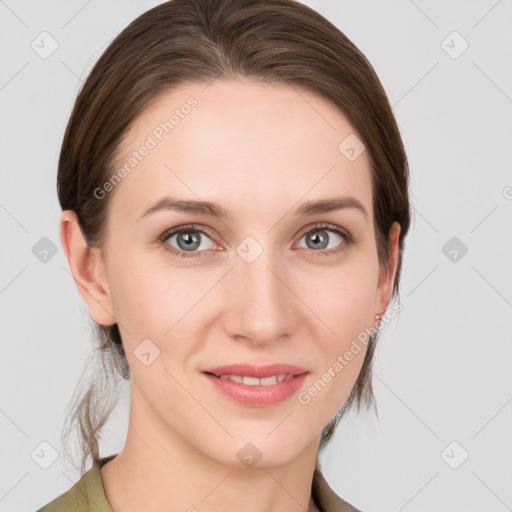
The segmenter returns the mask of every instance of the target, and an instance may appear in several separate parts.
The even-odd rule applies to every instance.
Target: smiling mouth
[[[233,365],[211,368],[201,372],[222,395],[233,400],[240,405],[252,407],[263,407],[275,405],[289,398],[300,390],[309,374],[308,370],[295,366],[284,364],[278,364],[262,366],[243,365]]]
[[[292,374],[282,374],[260,378],[246,375],[221,374],[217,374],[209,372],[204,372],[214,376],[221,379],[230,380],[237,383],[246,385],[251,386],[271,386],[284,381],[290,380],[296,375]]]

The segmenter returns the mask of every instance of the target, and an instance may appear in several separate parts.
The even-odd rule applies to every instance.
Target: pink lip
[[[297,375],[307,373],[306,369],[286,364],[276,364],[264,366],[255,366],[247,364],[241,364],[239,365],[230,365],[211,368],[202,371],[209,373],[212,373],[218,375],[233,375],[248,376],[262,378],[277,375],[291,375],[289,374]]]
[[[238,403],[242,405],[261,407],[276,404],[286,399],[298,391],[304,382],[308,374],[307,370],[295,366],[279,364],[259,367],[248,365],[234,365],[212,368],[203,372],[207,379],[220,391]],[[222,379],[216,375],[235,375],[248,376],[262,378],[277,375],[294,375],[292,379],[282,381],[270,386],[258,385],[251,386],[235,382],[229,379]]]

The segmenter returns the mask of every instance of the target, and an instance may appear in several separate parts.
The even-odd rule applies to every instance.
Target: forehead
[[[347,158],[345,140],[352,141],[357,135],[345,115],[329,101],[308,91],[284,84],[269,84],[260,82],[215,80],[212,84],[183,84],[163,93],[135,120],[120,147],[114,171],[125,168],[121,181],[115,187],[111,208],[134,220],[150,204],[167,195],[186,199],[216,201],[238,216],[256,212],[270,222],[299,202],[343,195],[357,197],[372,217],[370,163],[365,150],[355,160]]]

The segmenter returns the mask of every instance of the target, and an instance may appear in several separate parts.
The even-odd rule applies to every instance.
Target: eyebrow
[[[230,212],[217,203],[207,201],[187,200],[181,200],[169,197],[165,197],[157,201],[144,210],[139,219],[146,217],[157,211],[164,210],[171,210],[184,213],[188,213],[202,215],[220,219],[231,218]],[[368,219],[368,212],[362,203],[357,199],[353,197],[336,197],[332,198],[306,202],[294,211],[294,215],[298,215],[311,216],[317,214],[346,209],[354,209],[362,213]]]

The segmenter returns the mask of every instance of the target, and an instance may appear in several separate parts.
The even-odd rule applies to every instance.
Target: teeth
[[[229,375],[220,375],[219,377],[222,379],[229,379],[233,381],[238,383],[242,383],[245,385],[254,386],[258,385],[269,386],[274,385],[279,382],[293,378],[293,375],[279,375],[262,378],[258,378],[249,376]]]
[[[256,385],[260,385],[261,381],[261,379],[253,377],[245,376],[244,376],[242,381],[243,383],[243,384],[252,386]]]

